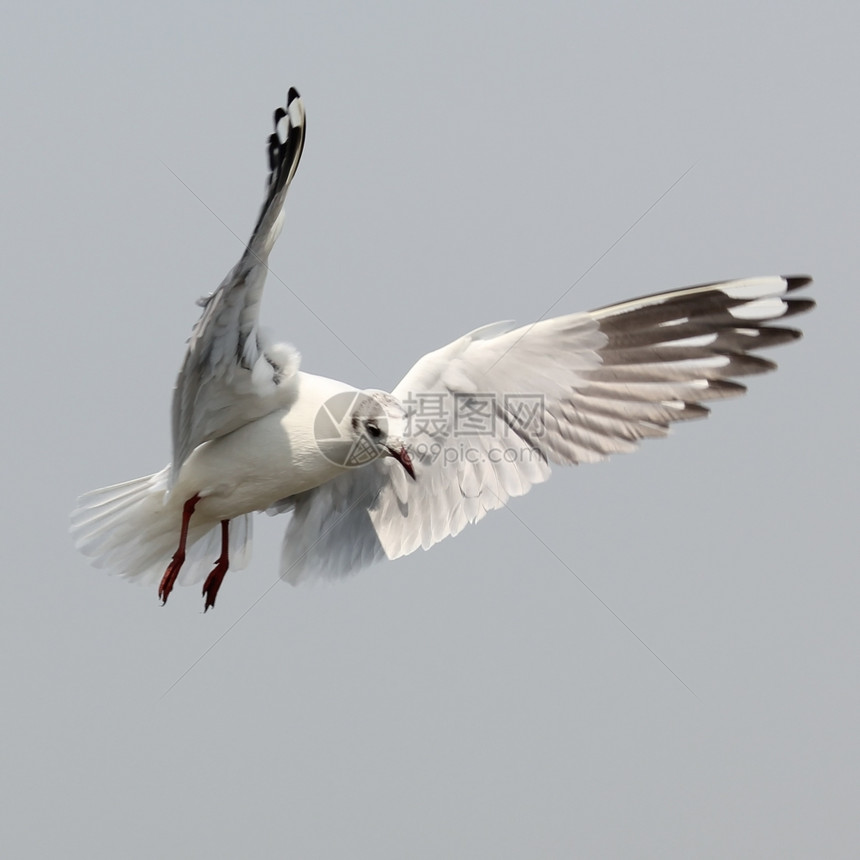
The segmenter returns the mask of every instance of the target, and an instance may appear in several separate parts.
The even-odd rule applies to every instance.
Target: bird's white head
[[[406,445],[407,416],[402,404],[389,393],[377,390],[358,391],[352,389],[339,392],[327,398],[317,412],[314,423],[314,436],[318,449],[328,461],[344,468],[356,468],[383,457],[391,457],[397,460],[408,474],[414,479],[415,473]]]
[[[406,446],[407,412],[399,400],[388,392],[374,389],[367,389],[362,392],[362,396],[358,398],[351,420],[352,429],[371,445],[378,457],[389,456],[397,460],[414,480],[415,474],[411,459]]]

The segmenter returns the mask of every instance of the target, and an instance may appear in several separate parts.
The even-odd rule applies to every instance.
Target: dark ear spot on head
[[[358,430],[359,422],[358,416],[354,414],[351,421],[353,431],[357,431]]]

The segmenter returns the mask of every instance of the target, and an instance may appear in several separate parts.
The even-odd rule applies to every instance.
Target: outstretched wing
[[[226,434],[251,421],[289,404],[294,395],[292,383],[299,364],[299,354],[288,344],[268,342],[258,325],[259,307],[268,266],[268,256],[281,230],[286,193],[300,161],[305,137],[305,114],[298,92],[291,87],[285,108],[279,107],[274,114],[274,130],[268,141],[270,169],[266,199],[245,252],[215,292],[200,302],[204,309],[192,332],[184,362],[175,385],[172,410],[173,448],[171,484],[189,454],[201,443]]]
[[[277,507],[294,511],[284,541],[281,574],[293,583],[313,573],[340,575],[382,557],[397,558],[453,535],[549,476],[549,465],[600,461],[610,454],[633,451],[642,438],[666,436],[673,422],[707,416],[706,401],[738,395],[746,390],[735,378],[772,370],[775,364],[752,353],[799,338],[800,331],[767,323],[813,308],[813,301],[787,295],[811,281],[805,277],[762,277],[700,286],[645,297],[589,312],[546,320],[515,330],[493,326],[482,328],[419,360],[393,392],[410,410],[408,445],[417,477],[413,483],[390,457],[350,472],[320,487],[284,501]]]

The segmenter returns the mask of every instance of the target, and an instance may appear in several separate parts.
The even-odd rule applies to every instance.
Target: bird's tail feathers
[[[181,516],[167,504],[169,467],[158,473],[89,492],[80,497],[71,517],[71,531],[77,549],[92,559],[94,566],[107,569],[112,573],[140,585],[157,585],[179,543]],[[220,552],[220,527],[210,521],[196,526],[192,516],[186,547],[186,559],[177,581],[181,585],[190,585],[203,580],[212,568]],[[243,569],[249,561],[252,539],[251,516],[246,514],[229,521],[230,569]]]

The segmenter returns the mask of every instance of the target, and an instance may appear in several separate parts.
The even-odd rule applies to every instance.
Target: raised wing
[[[285,501],[277,508],[294,510],[285,538],[281,574],[294,583],[313,573],[340,575],[383,557],[398,558],[454,534],[549,477],[549,463],[568,464],[599,461],[611,454],[634,450],[642,438],[666,436],[672,422],[707,416],[706,401],[742,394],[746,390],[735,378],[771,370],[776,365],[752,353],[799,338],[800,331],[767,323],[813,308],[813,301],[787,295],[811,282],[807,277],[763,277],[699,286],[646,297],[584,313],[546,320],[515,330],[497,326],[482,328],[419,360],[393,392],[410,410],[409,448],[417,478],[413,483],[390,457],[347,473],[323,486]]]
[[[305,137],[305,114],[298,92],[291,87],[285,108],[279,107],[274,114],[274,130],[268,142],[270,168],[266,199],[245,252],[215,292],[202,301],[203,311],[192,332],[184,362],[175,385],[172,410],[173,452],[171,484],[191,451],[204,442],[226,434],[251,421],[289,404],[294,395],[292,383],[299,364],[299,356],[292,346],[281,343],[270,343],[258,326],[259,307],[268,266],[268,256],[281,230],[286,193],[300,161]]]

